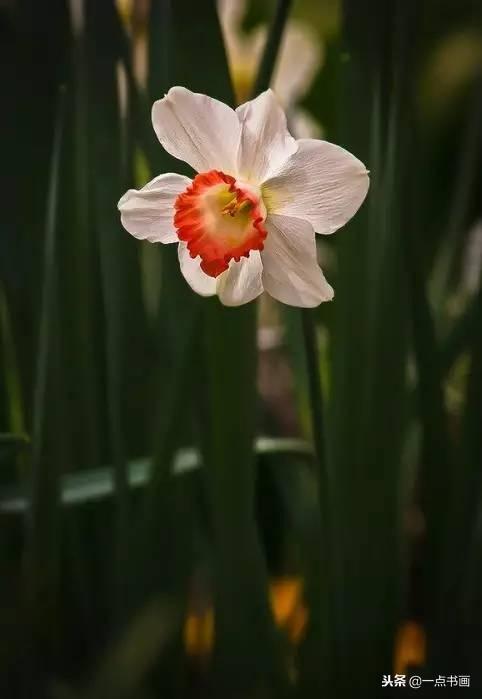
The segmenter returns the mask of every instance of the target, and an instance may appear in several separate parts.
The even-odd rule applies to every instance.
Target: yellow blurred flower
[[[119,14],[125,26],[128,27],[130,26],[133,4],[133,0],[116,0],[115,3]]]
[[[460,94],[480,73],[482,65],[482,34],[472,28],[468,28],[459,32],[451,34],[442,39],[431,54],[422,74],[421,85],[421,93],[422,109],[425,115],[430,118],[443,115]]]
[[[303,598],[303,583],[300,577],[282,577],[271,581],[269,589],[269,599],[276,626],[283,631],[293,646],[298,645],[303,639],[307,628],[309,613]],[[198,662],[205,663],[211,655],[215,639],[215,615],[212,607],[208,606],[203,609],[191,609],[186,618],[184,625],[184,644],[187,655]],[[399,627],[395,640],[393,671],[397,674],[408,674],[410,669],[423,666],[426,660],[426,638],[424,629],[420,624],[412,620],[408,620]]]
[[[273,616],[278,627],[284,631],[291,642],[296,645],[302,640],[308,620],[308,612],[303,600],[303,585],[300,578],[290,577],[275,579],[270,585],[269,596]],[[209,607],[202,611],[192,611],[188,614],[184,626],[184,642],[186,651],[189,656],[199,661],[205,661],[210,655],[213,648],[215,636],[215,622],[213,609]]]
[[[272,582],[270,588],[270,602],[276,624],[285,631],[292,643],[296,644],[300,642],[303,636],[307,623],[308,617],[308,613],[303,601],[303,587],[301,579],[297,578],[282,578]]]
[[[187,654],[192,657],[199,659],[199,660],[207,658],[211,653],[214,642],[214,611],[210,608],[201,613],[190,613],[185,621],[184,630],[184,643]]]
[[[131,35],[133,68],[135,77],[137,82],[141,87],[145,87],[147,78],[147,30],[149,10],[149,0],[115,0],[117,10],[126,30]]]
[[[411,667],[420,667],[425,663],[426,655],[426,643],[425,632],[421,625],[414,621],[406,621],[400,628],[397,635],[395,644],[394,667],[395,674],[406,674]]]
[[[272,83],[272,87],[285,110],[289,112],[290,129],[296,138],[320,138],[322,131],[321,127],[307,111],[296,106],[297,102],[306,95],[323,61],[323,47],[318,37],[304,24],[298,21],[289,20],[286,26]],[[241,26],[246,7],[246,0],[218,0],[218,10],[227,52],[228,61],[238,103],[242,103],[250,98],[267,35],[267,28],[263,25],[257,27],[248,33],[243,31]]]

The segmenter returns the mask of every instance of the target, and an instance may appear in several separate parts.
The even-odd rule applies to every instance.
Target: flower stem
[[[253,93],[254,98],[261,92],[265,90],[269,87],[274,71],[275,66],[279,53],[279,49],[285,26],[292,4],[292,0],[278,0],[276,12],[272,22],[257,77]]]
[[[320,375],[314,311],[310,309],[300,309],[305,350],[311,413],[312,435],[316,455],[319,510],[319,528],[322,547],[314,554],[311,569],[312,584],[311,594],[308,587],[308,601],[312,615],[312,636],[308,638],[305,653],[307,666],[305,668],[307,675],[315,678],[315,684],[311,686],[309,678],[305,691],[312,694],[320,692],[329,687],[335,672],[335,661],[333,645],[334,631],[333,605],[334,601],[333,590],[333,560],[331,514],[331,504],[324,432],[324,415],[321,379]],[[319,673],[320,654],[323,659],[323,671]]]
[[[319,368],[316,335],[316,329],[311,309],[301,309],[301,315],[307,365],[309,393],[310,397],[313,439],[319,468],[323,471],[323,479],[326,480],[325,449],[323,430],[323,401]]]
[[[312,436],[315,449],[316,461],[318,469],[317,477],[321,515],[320,522],[322,529],[324,544],[323,562],[327,566],[332,563],[328,548],[330,540],[331,527],[329,506],[330,500],[329,474],[328,472],[324,434],[325,427],[322,389],[319,365],[316,331],[313,310],[309,309],[301,309],[301,315],[308,376],[308,384],[311,412]]]

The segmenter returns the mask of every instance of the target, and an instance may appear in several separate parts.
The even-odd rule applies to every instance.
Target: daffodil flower
[[[222,103],[205,95],[193,93],[182,87],[172,87],[165,97],[155,102],[152,111],[153,128],[166,152],[190,165],[198,174],[192,179],[182,175],[169,173],[158,176],[139,190],[129,190],[118,203],[122,224],[136,238],[165,244],[177,243],[181,271],[193,290],[204,297],[217,294],[223,305],[236,306],[252,301],[265,290],[278,301],[295,306],[311,307],[332,299],[333,293],[317,262],[315,233],[330,234],[345,224],[356,212],[366,196],[369,182],[366,168],[358,159],[339,146],[323,141],[308,139],[295,140],[288,132],[285,115],[271,89],[234,110]]]
[[[279,50],[279,55],[274,72],[272,84],[274,92],[289,115],[290,130],[298,138],[319,138],[322,134],[322,128],[310,113],[298,106],[298,102],[305,96],[323,62],[324,49],[319,37],[304,23],[298,20],[289,19],[286,24]],[[247,32],[243,30],[242,21],[247,9],[245,0],[218,0],[217,4],[233,86],[239,103],[249,99],[253,89],[267,38],[267,25],[259,25]]]

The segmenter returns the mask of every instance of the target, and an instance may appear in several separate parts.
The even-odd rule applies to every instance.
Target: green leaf
[[[180,623],[179,609],[173,609],[172,604],[155,600],[147,604],[138,612],[118,639],[113,642],[101,660],[99,667],[86,690],[77,695],[77,699],[132,699],[137,696],[152,674],[158,662],[159,658],[166,649],[175,629]]]
[[[17,463],[27,461],[26,454],[28,448],[30,444],[30,440],[27,434],[16,434],[0,433],[0,465],[4,465],[6,461],[11,461],[13,457]],[[2,481],[5,484],[9,475],[7,471],[7,478],[5,476],[5,472],[4,470]]]
[[[115,498],[116,520],[114,535],[117,574],[115,578],[118,605],[123,606],[127,559],[126,544],[130,530],[131,512],[128,489],[127,462],[129,448],[144,448],[147,417],[149,413],[149,404],[146,398],[147,379],[142,359],[147,356],[147,320],[142,296],[141,271],[139,260],[140,246],[122,227],[116,205],[127,183],[132,180],[133,162],[123,163],[122,157],[126,152],[133,158],[133,151],[124,149],[129,124],[122,121],[116,72],[119,59],[119,19],[113,2],[96,3],[88,1],[86,5],[86,42],[88,74],[89,117],[88,121],[90,150],[89,187],[92,194],[92,221],[97,237],[103,306],[105,310],[105,345],[104,350],[107,400],[108,452],[115,469]],[[98,46],[102,41],[103,51],[99,53]]]
[[[470,365],[462,427],[461,460],[456,473],[455,490],[452,500],[453,506],[450,522],[452,526],[451,548],[448,553],[448,559],[451,563],[449,580],[453,583],[449,590],[457,622],[463,624],[471,623],[473,615],[478,613],[477,600],[474,596],[474,586],[480,572],[480,524],[482,481],[480,467],[482,460],[482,443],[480,425],[480,417],[482,409],[482,394],[480,388],[482,377],[482,283],[476,298],[474,313],[475,322],[473,336],[470,345]],[[478,570],[473,568],[478,565]]]
[[[3,370],[2,383],[4,387],[5,403],[4,408],[6,415],[7,428],[15,432],[25,432],[25,423],[23,399],[20,381],[20,375],[17,356],[6,298],[0,287],[0,344]],[[18,477],[21,481],[27,477],[27,465],[24,456],[20,454],[16,458]]]
[[[159,249],[148,253],[152,255],[159,253],[161,264],[160,297],[156,319],[157,353],[157,370],[154,375],[153,386],[156,393],[150,429],[153,454],[153,463],[148,484],[130,542],[133,565],[131,578],[132,604],[137,607],[154,594],[167,594],[184,604],[192,565],[192,531],[190,515],[191,494],[182,490],[171,476],[171,468],[176,450],[189,439],[191,400],[191,383],[195,369],[195,339],[200,317],[199,298],[192,293],[181,275],[175,246],[155,246]],[[171,82],[176,85],[174,57],[177,43],[169,39],[178,31],[171,16],[170,3],[165,0],[153,0],[150,7],[149,26],[149,58],[148,75],[149,103],[167,93]],[[130,87],[138,122],[134,129],[148,161],[151,176],[168,171],[178,171],[183,165],[174,161],[160,146],[152,128],[149,110],[131,76]],[[177,533],[175,540],[171,534],[174,527]]]
[[[371,184],[367,202],[337,238],[338,266],[332,351],[333,371],[331,390],[329,450],[335,561],[337,676],[346,695],[354,696],[364,689],[372,692],[385,668],[391,667],[395,631],[399,620],[404,571],[401,558],[403,497],[407,491],[401,464],[406,412],[406,367],[408,344],[408,312],[406,277],[403,260],[400,196],[405,133],[402,108],[405,76],[392,61],[395,55],[408,70],[411,58],[404,47],[399,57],[394,42],[394,26],[405,33],[408,25],[396,26],[402,17],[402,2],[391,5],[375,0],[362,4],[348,0],[344,3],[347,58],[343,70],[344,106],[340,144],[364,161],[370,171]]]
[[[97,469],[87,469],[74,473],[63,474],[60,481],[60,502],[63,507],[73,507],[113,498],[115,491],[115,472],[111,466]],[[313,457],[312,447],[305,441],[292,438],[280,438],[260,437],[256,440],[255,449],[257,457],[263,465],[265,461],[274,466],[279,458],[281,461],[311,462]],[[202,466],[201,456],[198,450],[191,448],[182,448],[175,453],[170,471],[171,476],[178,477],[198,471]],[[141,458],[129,461],[127,470],[129,487],[132,492],[150,485],[150,478],[153,465],[151,459]],[[29,506],[24,487],[6,487],[0,493],[0,511],[4,513],[25,513]],[[0,434],[0,446],[28,446],[29,440],[25,435]]]
[[[215,580],[216,638],[215,660],[224,685],[234,676],[237,682],[249,688],[258,683],[272,681],[274,666],[273,648],[274,637],[267,597],[267,572],[254,517],[256,475],[252,451],[256,420],[256,348],[255,343],[256,309],[254,304],[234,310],[221,307],[217,299],[211,302],[204,315],[204,328],[207,393],[202,430],[208,500],[213,532],[213,547]],[[241,657],[244,678],[238,672]],[[258,639],[254,649],[252,638]]]
[[[67,233],[59,239],[59,284],[62,337],[62,353],[66,360],[65,387],[67,402],[66,410],[68,419],[67,434],[72,447],[68,462],[78,468],[100,465],[105,444],[105,400],[101,389],[104,379],[103,352],[102,348],[103,320],[102,306],[99,302],[101,291],[96,233],[93,223],[93,205],[90,187],[90,174],[92,163],[90,158],[89,89],[88,59],[85,32],[79,27],[72,29],[71,44],[71,71],[68,96],[67,140],[64,158],[60,217],[62,228]]]
[[[65,95],[63,89],[60,93],[51,162],[44,242],[42,297],[40,318],[35,389],[34,393],[32,443],[28,506],[26,513],[26,536],[24,570],[24,582],[27,606],[32,615],[33,626],[51,644],[56,644],[58,600],[60,585],[60,540],[59,479],[65,456],[64,432],[56,433],[56,429],[61,428],[65,409],[60,362],[59,333],[58,240],[59,226],[58,219],[61,160],[64,143],[65,113]]]
[[[4,182],[3,204],[0,222],[0,271],[2,291],[8,308],[8,321],[14,365],[9,360],[9,382],[14,382],[16,397],[11,407],[18,419],[20,409],[24,425],[21,430],[31,428],[35,361],[32,351],[37,341],[39,309],[39,290],[41,282],[41,262],[43,254],[43,238],[49,167],[59,84],[65,78],[66,38],[67,26],[65,0],[53,0],[49,14],[34,0],[22,0],[22,2],[3,4],[0,13],[0,80],[9,99],[4,103],[0,144],[5,170],[8,174]],[[32,128],[31,107],[34,102],[36,106],[36,127]]]
[[[256,305],[252,303],[237,309],[223,308],[216,298],[204,304],[203,325],[204,377],[207,387],[202,417],[201,441],[206,467],[207,496],[212,529],[215,585],[216,635],[214,662],[218,689],[226,691],[234,682],[241,692],[279,683],[281,668],[271,612],[267,597],[267,570],[254,515],[256,476],[253,448],[256,422],[256,372],[257,362],[256,339]],[[271,29],[256,86],[265,89],[269,84],[290,3],[281,0]],[[217,48],[215,61],[220,82],[214,93],[212,84],[209,92],[229,103],[234,102],[227,71],[221,72],[218,67],[226,63],[213,7],[211,11],[212,41]],[[198,63],[196,73],[189,75],[195,89],[209,93],[204,79],[209,73],[209,64],[200,68]],[[196,32],[197,22],[194,14],[189,32]],[[254,648],[253,637],[257,642]]]
[[[316,457],[316,483],[318,494],[318,514],[315,529],[319,534],[319,541],[315,542],[314,536],[310,542],[313,547],[311,553],[312,560],[308,570],[308,601],[311,617],[311,621],[301,657],[302,677],[301,682],[302,690],[308,693],[332,686],[334,669],[334,643],[335,633],[333,607],[334,595],[334,565],[335,561],[332,549],[334,538],[333,534],[331,489],[328,468],[326,437],[327,427],[324,415],[325,410],[320,372],[319,353],[314,310],[303,308],[300,312],[306,358],[306,365],[311,413],[311,431]]]

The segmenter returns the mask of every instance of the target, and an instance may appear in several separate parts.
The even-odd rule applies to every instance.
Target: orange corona
[[[263,224],[266,217],[266,210],[261,197],[254,187],[238,181],[233,177],[217,170],[213,170],[196,176],[189,187],[176,198],[174,222],[179,239],[186,242],[191,258],[200,256],[202,269],[209,276],[216,277],[228,269],[231,259],[237,262],[243,257],[249,257],[251,250],[262,250],[267,233]]]

